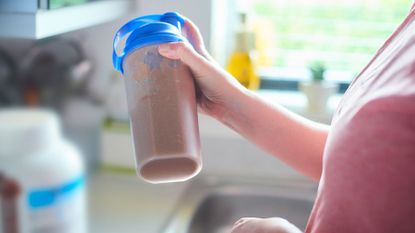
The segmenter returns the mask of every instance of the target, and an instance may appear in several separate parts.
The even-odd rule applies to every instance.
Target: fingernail
[[[158,49],[159,53],[164,54],[168,54],[171,49],[170,48],[169,44],[161,44]]]
[[[159,46],[158,50],[160,54],[168,58],[173,59],[177,59],[177,47],[178,47],[177,43],[166,43],[168,44],[163,44],[159,45]]]

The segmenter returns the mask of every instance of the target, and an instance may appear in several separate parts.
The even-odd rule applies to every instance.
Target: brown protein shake
[[[151,183],[160,183],[182,181],[192,178],[201,170],[202,164],[200,153],[200,141],[197,114],[195,88],[192,74],[187,66],[178,60],[172,60],[162,57],[158,52],[159,44],[171,42],[183,42],[188,43],[186,38],[181,35],[181,27],[184,23],[184,19],[177,13],[171,12],[163,14],[143,16],[132,20],[119,29],[115,36],[114,43],[113,62],[115,69],[124,74],[126,92],[138,174],[145,180]],[[117,52],[118,46],[122,41],[125,45],[121,52]]]
[[[125,77],[125,84],[127,95],[132,133],[133,134],[138,172],[146,180],[154,183],[180,181],[185,180],[195,175],[201,168],[199,131],[198,126],[195,91],[192,76],[188,68],[181,62],[163,58],[159,54],[156,46],[146,46],[128,55],[124,61]]]

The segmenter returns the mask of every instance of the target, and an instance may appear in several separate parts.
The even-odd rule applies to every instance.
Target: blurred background
[[[271,102],[279,103],[291,110],[313,120],[329,123],[339,101],[349,84],[408,13],[413,0],[290,0],[196,0],[190,1],[131,0],[1,0],[0,6],[0,229],[2,233],[22,232],[228,232],[230,223],[242,215],[282,216],[301,226],[305,226],[317,185],[260,150],[232,131],[206,116],[199,115],[204,168],[199,176],[188,182],[157,185],[149,185],[135,176],[135,166],[124,89],[123,78],[114,71],[111,60],[113,38],[116,31],[126,22],[140,15],[176,11],[190,18],[199,27],[208,50],[218,62],[243,84]]]

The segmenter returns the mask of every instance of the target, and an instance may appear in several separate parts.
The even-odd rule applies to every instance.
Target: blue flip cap
[[[148,15],[136,18],[128,22],[119,29],[115,35],[113,43],[113,56],[112,54],[113,65],[115,69],[123,74],[124,72],[122,64],[124,59],[128,54],[136,49],[146,46],[171,42],[183,42],[188,40],[181,34],[181,29],[185,21],[181,15],[175,12],[169,12],[164,14],[160,14]],[[120,42],[125,39],[125,35],[128,37],[125,42],[124,48],[122,49],[120,54],[117,53],[117,49]]]

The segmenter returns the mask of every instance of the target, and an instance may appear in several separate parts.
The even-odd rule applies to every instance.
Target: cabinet
[[[135,0],[106,0],[87,2],[82,4],[50,10],[44,9],[39,9],[36,0],[15,0],[18,2],[25,2],[20,4],[22,7],[1,1],[0,6],[0,37],[16,38],[39,39],[44,38],[95,25],[113,20],[131,13],[135,8]],[[9,2],[13,0],[4,0]]]

